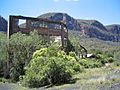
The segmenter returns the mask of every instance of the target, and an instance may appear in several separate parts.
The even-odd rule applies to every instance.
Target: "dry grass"
[[[116,78],[117,77],[113,78],[115,77],[112,78],[112,74],[113,76],[116,71],[120,71],[120,66],[118,67],[117,67],[112,64],[110,66],[106,67],[98,68],[90,69],[86,69],[84,72],[76,74],[73,78],[76,79],[76,83],[70,84],[66,84],[59,86],[54,86],[48,89],[52,90],[50,89],[54,88],[56,90],[74,90],[72,89],[77,90],[98,90],[102,88],[103,88],[107,90],[112,86],[117,83],[120,83],[120,77]],[[119,73],[120,75],[120,72]]]

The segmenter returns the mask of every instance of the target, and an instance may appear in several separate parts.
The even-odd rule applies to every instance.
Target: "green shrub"
[[[107,61],[110,63],[114,62],[114,58],[113,57],[109,57],[108,56]]]
[[[100,61],[104,66],[106,62],[107,63],[112,63],[114,60],[114,58],[109,55],[105,54],[104,55],[102,54],[98,54],[97,56],[97,60]]]
[[[11,79],[13,80],[11,81],[15,81],[14,82],[19,80],[19,76],[24,74],[24,67],[28,65],[28,64],[32,58],[32,56],[33,52],[37,49],[39,49],[44,46],[44,38],[39,35],[38,34],[35,30],[34,32],[30,32],[30,34],[29,35],[23,34],[19,32],[11,35],[9,42],[9,60],[11,63],[9,67],[10,67],[10,74],[9,74]]]
[[[50,47],[48,48],[43,48],[39,50],[36,51],[33,55],[33,57],[29,64],[26,68],[27,68],[25,74],[25,76],[23,76],[23,80],[22,80],[26,86],[33,87],[38,87],[46,85],[48,85],[52,84],[52,85],[56,84],[60,84],[69,82],[72,78],[72,75],[76,73],[77,72],[83,71],[81,70],[83,69],[80,65],[76,60],[75,57],[69,56],[71,55],[66,55],[64,51],[57,50],[59,49],[55,47]]]
[[[86,68],[94,68],[98,67],[96,68],[104,66],[106,62],[107,63],[111,63],[114,62],[114,58],[112,57],[110,57],[112,56],[108,54],[104,54],[99,51],[100,52],[97,51],[98,54],[97,54],[96,58],[93,59],[89,58],[83,59],[79,59],[79,63]]]
[[[1,32],[0,33],[0,77],[6,76],[9,74],[6,73],[7,69],[7,64],[8,54],[7,50],[8,52],[8,41],[5,33]]]
[[[120,66],[120,51],[119,51],[115,53],[114,56],[115,62],[117,66]],[[120,50],[119,48],[118,50]]]
[[[102,66],[103,66],[101,62],[94,59],[80,59],[79,62],[83,67],[84,65],[84,68],[98,68]]]

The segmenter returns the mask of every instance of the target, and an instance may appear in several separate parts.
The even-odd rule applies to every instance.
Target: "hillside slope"
[[[67,26],[69,30],[75,30],[80,31],[81,29],[80,25],[77,21],[77,20],[65,13],[48,13],[38,16],[38,18],[44,18],[55,21],[60,21],[64,22]]]
[[[82,20],[78,19],[79,24],[80,23],[82,30],[81,30],[83,34],[93,38],[96,38],[107,41],[116,41],[116,42],[120,41],[120,36],[117,35],[120,33],[114,33],[117,31],[117,32],[120,31],[120,30],[117,30],[118,28],[115,28],[115,26],[112,25],[111,27],[111,25],[106,27],[101,23],[99,21],[93,20]],[[117,27],[120,25],[116,25],[116,26]]]
[[[83,46],[89,51],[90,50],[100,50],[104,52],[105,51],[110,51],[108,52],[115,50],[113,49],[118,50],[120,49],[120,42],[116,42],[106,41],[95,38],[88,38],[87,36],[83,36],[79,31],[69,31],[69,39],[73,41],[74,42],[78,42]]]
[[[108,31],[114,34],[120,34],[120,25],[116,24],[112,24],[114,25],[107,25],[106,27]]]
[[[58,13],[54,12],[52,13],[46,13],[39,16],[37,17],[40,18],[44,18],[49,20],[58,21],[64,22],[67,26],[68,30],[75,31],[79,31],[83,35],[89,38],[95,38],[106,41],[120,42],[120,25],[116,24],[104,26],[103,24],[96,20],[88,20],[76,19],[65,13]],[[7,29],[7,22],[4,18],[0,16],[0,31],[5,31],[6,33]],[[25,24],[21,25],[19,26],[21,27]],[[54,27],[53,25],[52,27]]]
[[[120,25],[116,25],[104,26],[103,24],[96,20],[88,20],[76,19],[65,13],[45,13],[47,14],[43,14],[38,17],[39,18],[45,18],[51,20],[57,21],[61,21],[65,23],[66,23],[67,26],[69,30],[79,31],[84,35],[90,38],[97,38],[101,40],[110,41],[119,42],[120,40],[120,35],[118,35],[119,33],[117,32],[120,32]]]
[[[7,22],[4,18],[0,16],[0,31],[5,31],[6,33],[7,29]]]

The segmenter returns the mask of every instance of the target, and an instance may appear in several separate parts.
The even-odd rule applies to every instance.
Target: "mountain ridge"
[[[65,23],[66,23],[67,26],[69,30],[79,31],[85,35],[91,38],[97,38],[102,40],[109,41],[119,42],[120,40],[120,35],[119,35],[120,33],[114,33],[114,31],[120,32],[120,29],[119,24],[109,25],[106,26],[104,25],[100,22],[96,20],[90,20],[76,19],[65,13],[57,13],[53,12],[55,13],[47,13],[43,14],[40,16],[38,17],[41,18],[45,18],[50,20],[63,21]],[[114,28],[117,27],[119,27],[118,28]],[[116,26],[114,25],[118,25]]]
[[[0,31],[7,32],[7,22],[1,15],[0,18]]]
[[[56,12],[58,13],[54,12],[48,12],[50,13],[46,13],[39,16],[36,18],[44,18],[50,20],[56,21],[60,21],[65,23],[68,29],[69,30],[76,31],[80,31],[80,33],[83,33],[81,34],[90,38],[95,38],[106,41],[120,42],[120,25],[118,24],[107,25],[103,25],[102,23],[97,20],[88,20],[80,19],[76,19],[73,17],[72,17],[66,13]],[[5,31],[6,33],[7,29],[7,22],[4,18],[0,16],[0,29],[1,31]]]

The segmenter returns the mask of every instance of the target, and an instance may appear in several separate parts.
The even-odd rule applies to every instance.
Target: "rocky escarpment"
[[[79,33],[83,33],[81,34],[90,38],[96,38],[101,40],[110,41],[119,42],[120,40],[120,25],[117,24],[104,26],[103,24],[96,20],[88,20],[76,19],[65,13],[59,13],[53,12],[55,13],[46,13],[39,16],[38,17],[38,18],[42,18],[55,21],[60,21],[65,23],[68,29],[68,30],[79,31],[81,32]],[[7,31],[7,21],[3,18],[0,15],[0,31]],[[54,25],[53,25],[49,27],[54,27]],[[21,27],[25,24],[19,26],[21,26]]]
[[[55,21],[60,21],[64,22],[67,26],[69,30],[75,30],[80,31],[81,28],[79,22],[78,24],[77,20],[65,13],[48,13],[41,15],[37,18],[43,18]]]
[[[116,24],[112,24],[114,25],[107,25],[106,27],[108,31],[114,34],[120,34],[120,25]]]
[[[119,25],[114,25],[104,26],[103,24],[96,20],[88,20],[76,19],[65,13],[48,13],[41,15],[37,18],[45,18],[51,20],[57,21],[61,21],[65,23],[66,23],[67,26],[69,30],[79,31],[84,35],[90,38],[93,37],[91,38],[96,38],[107,41],[116,41],[116,42],[120,41],[120,37],[119,33],[120,31],[119,27],[120,27]]]
[[[6,33],[7,29],[7,22],[4,18],[0,16],[0,31],[5,31]]]
[[[106,27],[98,21],[94,20],[82,20],[78,19],[78,21],[80,24],[82,29],[81,32],[85,35],[89,37],[92,37],[97,38],[102,40],[111,41],[118,41],[116,42],[120,41],[120,36],[118,35],[120,31],[119,28],[118,30],[119,25],[113,26],[115,25],[106,26]]]

